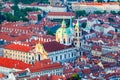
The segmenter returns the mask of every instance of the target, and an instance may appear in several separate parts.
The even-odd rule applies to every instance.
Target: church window
[[[81,33],[79,33],[79,38],[81,35]]]
[[[76,36],[77,38],[77,34],[76,32]]]
[[[40,53],[38,56],[38,60],[40,61]]]
[[[60,55],[60,59],[62,59],[62,55]]]
[[[74,56],[72,52],[72,58]]]
[[[65,39],[64,38],[63,43],[65,43]]]
[[[69,37],[69,44],[71,42]]]
[[[66,54],[64,54],[64,58],[66,59]]]
[[[56,56],[56,62],[58,60],[58,56]]]

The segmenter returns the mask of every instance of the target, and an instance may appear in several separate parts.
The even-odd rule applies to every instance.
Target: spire
[[[63,28],[67,27],[66,26],[65,20],[63,19],[61,26]]]
[[[75,29],[79,29],[80,25],[78,19],[77,22],[75,26]]]
[[[70,22],[69,27],[72,28],[73,28],[72,21],[72,15],[70,18]]]

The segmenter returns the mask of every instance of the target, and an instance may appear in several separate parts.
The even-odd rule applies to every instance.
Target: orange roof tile
[[[0,66],[6,67],[9,68],[21,69],[25,70],[24,69],[31,67],[31,64],[28,64],[23,62],[19,60],[15,60],[8,58],[4,58],[0,57]]]
[[[34,66],[30,68],[30,71],[33,72],[39,72],[45,70],[49,70],[53,69],[62,68],[62,65],[59,63],[52,63],[51,60],[47,59],[49,60],[37,61],[35,62]]]
[[[19,51],[28,52],[34,48],[30,46],[26,46],[17,44],[10,44],[6,46],[5,45],[5,49],[15,50]]]

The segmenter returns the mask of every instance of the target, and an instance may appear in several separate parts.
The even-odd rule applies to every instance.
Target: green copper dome
[[[62,35],[71,35],[72,34],[70,29],[66,27],[66,24],[64,20],[63,20],[60,28],[56,31],[56,35],[59,35],[57,34]]]
[[[56,32],[56,34],[63,35],[71,35],[72,34],[70,29],[68,28],[59,28]]]

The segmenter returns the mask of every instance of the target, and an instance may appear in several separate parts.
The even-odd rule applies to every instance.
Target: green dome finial
[[[72,21],[72,15],[70,18],[70,23],[69,27],[72,28],[73,28]]]
[[[79,21],[77,19],[77,22],[75,26],[75,29],[79,29],[80,27]]]
[[[66,26],[66,23],[64,19],[63,20],[61,26],[63,28],[67,27]]]

